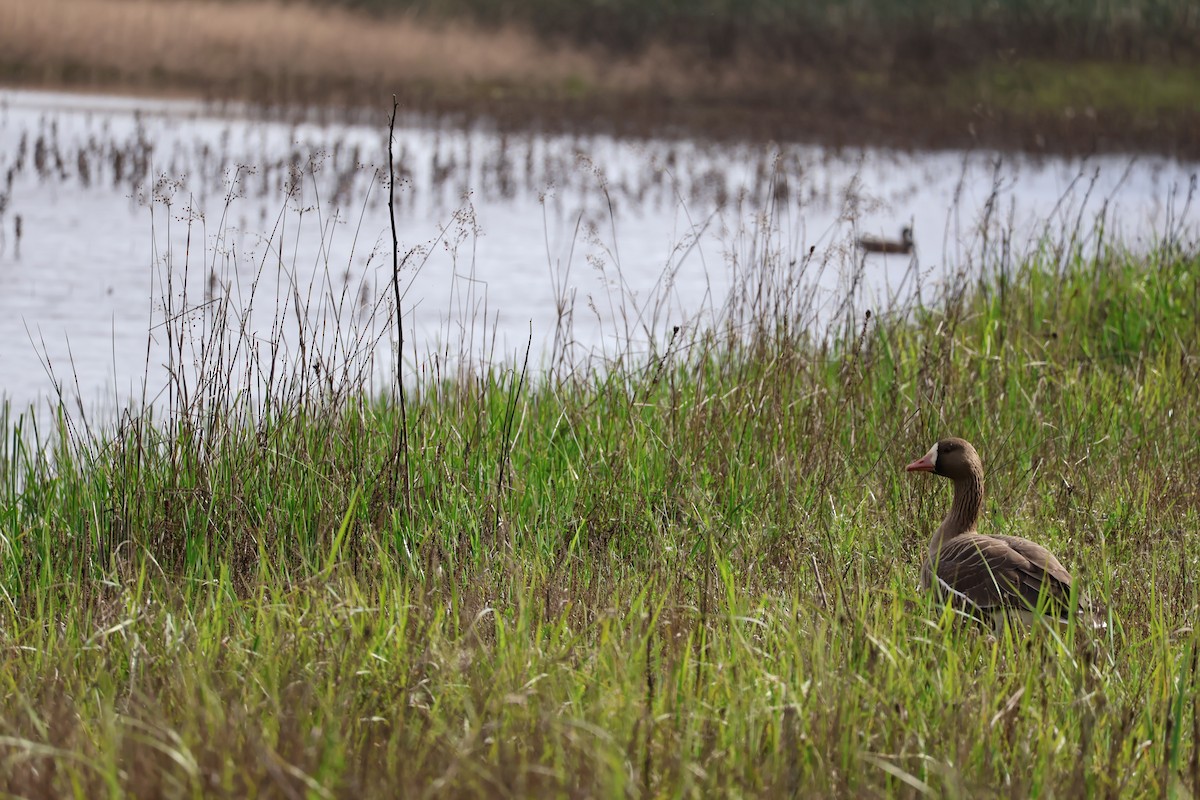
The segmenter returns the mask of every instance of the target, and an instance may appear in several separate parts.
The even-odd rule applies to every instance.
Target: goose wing
[[[944,541],[934,563],[923,568],[923,580],[961,602],[985,612],[993,612],[1008,608],[1030,609],[1037,606],[1040,597],[1044,591],[1054,613],[1066,613],[1070,599],[1071,576],[1048,550],[1027,540],[1016,537],[963,534]]]
[[[993,535],[992,538],[1003,542],[1029,561],[1033,565],[1043,570],[1045,574],[1055,581],[1064,584],[1069,589],[1073,579],[1067,570],[1051,552],[1044,547],[1022,537],[1002,535]]]
[[[997,535],[992,537],[1004,542],[1026,558],[1035,566],[1043,570],[1052,607],[1065,616],[1070,602],[1072,577],[1068,571],[1049,550],[1029,540],[1014,536]],[[1076,611],[1083,622],[1098,630],[1107,629],[1107,622],[1102,612],[1080,593],[1077,597]]]

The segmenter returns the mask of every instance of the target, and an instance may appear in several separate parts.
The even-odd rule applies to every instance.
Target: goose
[[[933,536],[921,567],[920,584],[922,591],[933,590],[973,616],[992,622],[998,637],[1006,619],[1018,621],[1029,629],[1039,612],[1046,621],[1064,624],[1073,609],[1079,620],[1097,629],[1106,627],[1078,596],[1072,609],[1072,576],[1055,555],[1045,547],[1018,536],[980,534],[977,529],[984,494],[983,465],[976,449],[962,438],[946,438],[935,443],[925,455],[906,466],[906,472],[928,472],[950,479],[955,487],[950,511]]]
[[[902,227],[900,240],[891,240],[868,236],[864,236],[858,240],[858,245],[862,250],[872,253],[891,253],[908,254],[912,252],[914,245],[913,235],[911,226]]]

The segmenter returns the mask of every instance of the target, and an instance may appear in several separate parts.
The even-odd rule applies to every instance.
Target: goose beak
[[[905,472],[916,472],[920,471],[931,472],[935,471],[935,455],[930,453],[910,463],[905,468]]]

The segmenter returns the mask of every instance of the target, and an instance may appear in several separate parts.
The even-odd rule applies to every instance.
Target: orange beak
[[[908,464],[905,468],[906,472],[922,471],[933,472],[935,468],[934,460],[930,453]]]

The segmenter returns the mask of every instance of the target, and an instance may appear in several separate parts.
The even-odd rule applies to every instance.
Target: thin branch
[[[401,420],[401,439],[396,448],[393,458],[393,463],[403,461],[404,481],[404,497],[406,517],[411,519],[412,509],[411,476],[409,466],[409,435],[402,365],[404,342],[403,323],[401,311],[401,296],[399,284],[400,260],[395,208],[394,132],[398,103],[393,95],[393,107],[389,124],[388,153],[389,187],[389,196],[388,205],[393,247],[393,284],[398,341],[395,372],[396,390],[399,399]],[[395,488],[393,471],[393,493]]]

